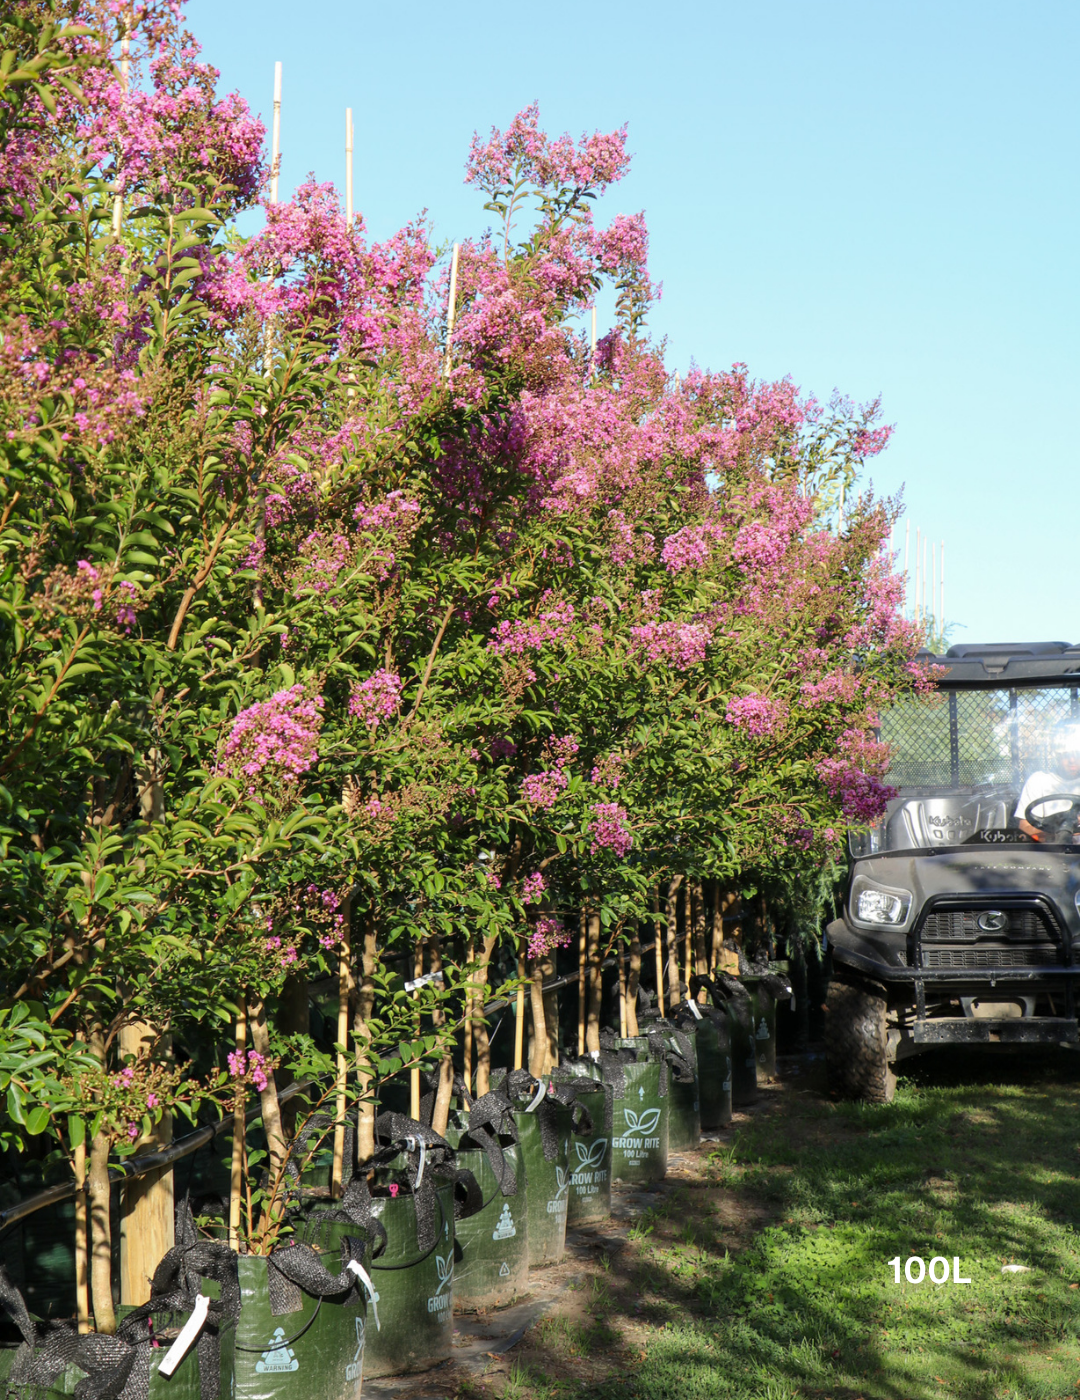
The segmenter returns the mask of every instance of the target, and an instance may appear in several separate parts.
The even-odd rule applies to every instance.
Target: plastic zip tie
[[[370,1276],[360,1263],[351,1259],[346,1266],[347,1270],[353,1273],[363,1284],[368,1294],[377,1331],[381,1331],[381,1325],[378,1315],[377,1305],[380,1295],[375,1289]]]
[[[426,1159],[426,1144],[422,1139],[418,1139],[414,1136],[410,1135],[403,1138],[410,1151],[419,1151],[419,1162],[416,1180],[413,1187],[414,1193],[418,1192],[423,1178]]]
[[[687,1004],[691,1011],[695,1019],[699,1020],[703,1019],[702,1014],[695,1000],[689,998]]]
[[[534,1112],[544,1098],[547,1092],[547,1083],[541,1078],[537,1092],[525,1111],[528,1113]]]
[[[170,1347],[159,1363],[158,1372],[170,1378],[192,1346],[202,1329],[207,1317],[211,1299],[201,1293],[196,1299],[191,1315]]]

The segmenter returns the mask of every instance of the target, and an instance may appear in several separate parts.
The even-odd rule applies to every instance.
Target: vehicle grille
[[[921,937],[926,942],[973,941],[986,937],[986,932],[978,927],[977,921],[984,910],[940,910],[929,913],[922,926]],[[999,911],[1007,916],[1008,926],[995,932],[995,940],[1053,941],[1053,931],[1042,912],[1034,909],[1007,909]]]
[[[980,946],[960,948],[923,948],[922,953],[923,966],[928,968],[951,969],[981,969],[1050,966],[1058,964],[1059,956],[1056,947],[1022,947],[1004,948]]]

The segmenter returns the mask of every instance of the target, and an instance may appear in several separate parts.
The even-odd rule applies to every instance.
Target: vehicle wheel
[[[827,993],[825,1027],[826,1062],[830,1088],[839,1097],[877,1103],[892,1102],[897,1080],[888,1059],[885,998],[867,990],[844,983],[832,982]]]

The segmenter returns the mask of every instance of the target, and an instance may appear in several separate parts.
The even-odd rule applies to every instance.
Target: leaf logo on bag
[[[554,1200],[562,1199],[568,1188],[570,1180],[570,1171],[561,1167],[556,1167],[557,1191]]]
[[[584,1144],[579,1142],[575,1144],[577,1155],[579,1160],[577,1169],[581,1170],[585,1168],[598,1166],[602,1163],[608,1139],[598,1139],[589,1144]]]
[[[453,1252],[444,1257],[436,1255],[435,1261],[439,1278],[439,1284],[435,1296],[439,1296],[443,1291],[443,1289],[451,1284],[453,1277]]]
[[[639,1114],[630,1109],[624,1109],[624,1116],[627,1133],[637,1133],[645,1137],[657,1127],[661,1114],[661,1109],[654,1109],[644,1110]]]

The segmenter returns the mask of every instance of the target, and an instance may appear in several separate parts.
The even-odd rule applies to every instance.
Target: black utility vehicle
[[[895,748],[887,781],[899,790],[878,826],[851,836],[852,865],[842,917],[827,927],[833,965],[826,1016],[826,1053],[831,1087],[843,1096],[882,1102],[892,1099],[897,1061],[932,1047],[947,1045],[1057,1045],[1078,1042],[1076,996],[1080,957],[1080,646],[1045,643],[952,647],[944,657],[921,656],[944,668],[935,700],[902,702],[881,715],[881,737]]]

